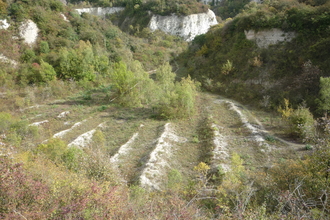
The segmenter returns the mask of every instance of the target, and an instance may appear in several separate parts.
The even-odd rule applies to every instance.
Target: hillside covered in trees
[[[323,0],[269,0],[262,3],[238,0],[210,1],[208,5],[196,0],[113,0],[68,1],[52,0],[0,0],[0,219],[328,219],[330,215],[329,183],[330,87],[330,2]],[[206,12],[210,9],[216,13],[219,24],[211,27],[209,31],[188,42],[179,37],[166,34],[158,30],[153,32],[147,27],[152,14],[181,17]],[[75,9],[88,7],[125,7],[122,11],[101,17],[86,13],[79,14]],[[30,21],[38,28],[36,41],[27,42],[23,35]]]

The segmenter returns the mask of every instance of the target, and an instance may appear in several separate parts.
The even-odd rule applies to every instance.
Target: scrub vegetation
[[[107,0],[82,1],[68,0],[66,5],[56,0],[0,0],[0,19],[7,19],[11,26],[0,31],[0,219],[304,219],[329,219],[329,161],[330,121],[328,115],[330,99],[329,82],[330,3],[324,0],[291,0],[265,1],[261,4],[235,0],[214,1],[207,5],[191,0],[172,1],[154,0],[145,1]],[[148,11],[163,15],[174,13],[181,15],[204,12],[212,8],[224,21],[214,27],[206,34],[198,36],[190,43],[158,31],[152,32],[147,27]],[[256,32],[275,28],[296,33],[292,40],[260,49],[254,41],[246,40],[245,31],[252,30]],[[28,45],[17,37],[18,24],[29,18],[40,28],[36,44]],[[80,15],[73,9],[90,6],[101,7],[124,6],[125,10],[117,14],[100,17],[85,13]],[[2,56],[17,63],[6,61]],[[126,16],[132,21],[124,22]]]

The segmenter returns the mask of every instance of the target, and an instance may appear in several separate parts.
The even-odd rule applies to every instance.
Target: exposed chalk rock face
[[[7,63],[15,67],[19,64],[14,60],[7,58],[7,57],[0,53],[0,62]]]
[[[122,7],[108,7],[104,8],[100,7],[95,7],[97,8],[90,8],[74,9],[81,15],[83,13],[88,13],[97,16],[103,17],[108,14],[112,14],[117,13],[124,10],[126,8]]]
[[[49,123],[49,121],[48,120],[44,120],[44,121],[35,122],[29,125],[30,126],[39,126],[43,125],[47,123]]]
[[[187,41],[191,41],[198,35],[206,33],[212,25],[218,24],[216,17],[213,11],[209,10],[205,13],[194,14],[186,16],[182,16],[174,15],[169,16],[153,15],[149,23],[149,28],[153,31],[157,30],[161,30],[169,34],[178,36],[182,37]]]
[[[259,31],[257,32],[253,30],[245,31],[246,38],[249,40],[254,40],[258,46],[258,47],[262,48],[266,48],[270,45],[272,44],[276,44],[280,42],[289,42],[296,36],[295,32],[284,32],[280,29],[274,28],[272,29],[263,31]]]
[[[140,177],[140,182],[141,186],[147,189],[152,189],[161,190],[161,186],[164,179],[164,175],[165,171],[169,166],[168,161],[177,143],[183,143],[187,141],[187,138],[177,136],[175,132],[170,123],[166,123],[164,127],[164,131],[157,141],[156,148],[155,146],[154,150],[150,153],[149,160],[145,165],[145,167]]]
[[[97,129],[104,128],[105,123],[102,123],[98,125],[97,128],[94,129],[82,134],[82,135],[79,136],[69,144],[68,143],[68,147],[72,147],[75,146],[81,148],[83,148],[89,145],[92,141],[93,136]],[[73,125],[76,126],[78,126],[78,124]]]
[[[7,19],[3,19],[2,21],[0,18],[0,29],[7,29],[11,26],[10,25],[7,21]]]
[[[60,15],[63,19],[64,21],[69,22],[69,21],[66,16],[62,13]]]
[[[218,5],[224,0],[202,0],[201,2],[206,5],[210,4],[213,5]]]
[[[11,65],[15,67],[19,64],[14,60],[8,58],[2,54],[0,54],[0,62],[6,63]]]
[[[39,30],[36,24],[31,20],[27,20],[23,22],[19,28],[19,33],[21,38],[22,37],[23,38],[25,43],[29,44],[30,46],[34,44],[36,42],[38,35]]]
[[[212,168],[216,168],[220,166],[224,172],[226,172],[230,170],[230,166],[226,163],[223,162],[227,160],[230,158],[228,148],[228,144],[225,136],[220,133],[219,130],[221,127],[213,123],[212,126],[214,136],[213,140],[214,148],[212,154],[213,152],[213,156],[211,162],[211,166]]]

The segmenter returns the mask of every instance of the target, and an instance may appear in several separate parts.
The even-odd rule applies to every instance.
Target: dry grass
[[[104,139],[99,143],[91,142],[86,152],[97,152],[110,161],[110,157],[116,154],[121,146],[127,142],[137,132],[137,137],[131,144],[128,154],[119,156],[117,166],[122,179],[131,184],[138,184],[140,176],[152,152],[156,146],[157,140],[161,135],[167,122],[153,119],[153,111],[145,108],[123,108],[109,102],[106,98],[106,94],[98,90],[89,92],[86,99],[86,92],[66,100],[49,101],[33,107],[26,107],[21,111],[14,111],[17,116],[25,119],[30,123],[46,120],[50,121],[38,127],[39,135],[34,143],[29,142],[26,149],[43,141],[50,138],[55,134],[65,130],[69,130],[60,138],[68,144],[84,133],[95,129],[100,130]],[[244,161],[244,165],[252,170],[268,167],[283,159],[295,158],[300,155],[296,148],[277,140],[275,134],[279,133],[281,128],[278,120],[273,120],[271,115],[257,111],[251,111],[237,104],[238,108],[246,118],[248,122],[255,126],[262,124],[269,133],[261,133],[264,143],[256,142],[253,133],[245,126],[237,112],[233,111],[224,98],[208,94],[200,94],[197,101],[196,114],[191,118],[183,120],[172,120],[171,124],[177,136],[186,138],[187,142],[176,143],[171,151],[171,155],[168,159],[168,165],[167,170],[175,169],[182,175],[185,183],[196,178],[194,167],[202,161],[210,162],[213,156],[212,152],[215,147],[213,139],[215,134],[211,125],[215,125],[219,128],[219,132],[226,141],[229,155],[236,151]],[[225,158],[213,162],[215,167],[222,164],[230,166],[230,160]],[[57,117],[64,112],[70,112],[64,118]],[[77,122],[82,122],[79,126],[71,127]],[[102,123],[106,126],[100,128],[96,127]]]

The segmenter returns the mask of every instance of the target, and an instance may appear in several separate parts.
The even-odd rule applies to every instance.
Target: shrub
[[[21,61],[25,63],[28,63],[32,61],[36,58],[36,56],[33,50],[29,49],[27,49],[22,53],[21,57]]]
[[[313,115],[311,113],[308,108],[300,106],[299,105],[298,109],[294,110],[292,114],[289,119],[289,120],[291,124],[292,132],[300,137],[305,139],[305,141],[312,139],[315,135],[315,128]]]
[[[231,170],[227,172],[224,176],[223,182],[218,188],[219,195],[218,198],[218,206],[222,208],[225,212],[226,210],[230,210],[237,215],[233,217],[236,219],[239,219],[239,216],[242,216],[247,208],[251,205],[251,200],[256,191],[256,190],[253,186],[253,182],[250,182],[248,172],[243,165],[243,161],[237,153],[233,153],[231,160]]]
[[[181,185],[183,180],[182,177],[181,173],[177,170],[175,169],[173,169],[168,173],[167,178],[167,185],[168,189],[177,190],[179,189]]]
[[[181,118],[188,117],[194,114],[195,109],[195,100],[200,84],[194,81],[189,76],[186,78],[182,78],[181,82],[174,83],[175,74],[171,72],[171,66],[168,64],[164,64],[159,70],[156,75],[158,90],[159,100],[156,106],[159,116],[163,118]]]
[[[23,4],[17,3],[12,3],[9,7],[9,13],[12,17],[16,19],[16,21],[21,21],[27,16],[26,9],[25,9]]]
[[[41,60],[40,63],[40,68],[38,69],[38,73],[40,76],[40,82],[48,82],[54,80],[56,77],[56,73],[53,67],[48,63]]]
[[[224,64],[223,65],[221,69],[221,73],[225,75],[227,75],[231,72],[232,72],[234,68],[232,62],[230,60],[226,60],[228,61]]]
[[[7,4],[1,0],[0,1],[0,16],[6,14]]]
[[[44,8],[40,6],[37,6],[33,8],[31,13],[32,15],[32,20],[38,24],[39,24],[46,21],[46,19],[48,12],[44,10]]]
[[[104,153],[100,151],[96,151],[95,149],[86,149],[86,153],[89,155],[85,157],[81,164],[82,166],[81,171],[83,171],[88,178],[92,180],[101,181],[106,181],[110,183],[116,184],[119,180],[115,178],[115,174],[113,166],[109,163],[109,159],[108,157],[104,155]]]
[[[176,84],[176,92],[178,95],[178,116],[180,117],[191,116],[194,114],[195,110],[195,101],[197,93],[197,91],[199,88],[200,84],[193,80],[192,80],[189,75],[187,78],[183,78],[180,82]]]
[[[129,70],[125,63],[121,62],[115,64],[114,71],[110,74],[112,78],[114,86],[116,90],[117,95],[116,100],[117,98],[121,105],[126,106],[141,106],[143,102],[148,102],[149,97],[148,96],[153,87],[152,81],[149,77],[149,74],[144,71],[140,62],[135,60],[131,65]]]
[[[94,143],[96,146],[96,148],[101,149],[103,149],[105,142],[105,136],[103,132],[99,130],[96,130],[93,135],[92,139]]]
[[[13,118],[12,118],[11,114],[4,112],[0,112],[0,133],[4,133],[4,132],[9,130],[10,127],[13,122]]]
[[[320,89],[319,93],[320,95],[319,104],[319,108],[323,111],[327,113],[330,109],[330,77],[320,77]]]
[[[62,79],[72,79],[77,81],[86,79],[92,81],[95,77],[95,72],[94,65],[95,57],[93,51],[92,45],[88,42],[80,41],[76,49],[72,49],[62,48],[60,51],[59,66],[57,66],[58,77]]]
[[[65,154],[67,150],[67,146],[64,141],[54,138],[55,139],[51,139],[45,144],[41,144],[37,147],[36,151],[42,153],[45,155],[51,160],[56,163],[62,163],[62,158]]]
[[[0,86],[3,88],[14,88],[15,83],[14,80],[14,74],[9,72],[2,69],[0,69]]]
[[[282,118],[284,119],[288,119],[292,114],[294,110],[290,107],[290,105],[289,100],[284,98],[284,107],[280,106],[279,106],[277,110],[280,114],[281,113]]]
[[[47,41],[41,41],[40,44],[39,49],[40,47],[39,51],[40,49],[40,53],[45,53],[46,54],[50,52],[50,50],[49,45]]]
[[[57,11],[58,12],[63,11],[63,3],[61,1],[53,0],[54,1],[50,1],[50,6],[51,10]]]
[[[55,204],[51,202],[51,191],[43,181],[35,177],[24,170],[22,164],[14,163],[7,158],[3,157],[0,157],[0,173],[5,175],[0,175],[0,217],[4,219],[21,219],[23,215],[24,219],[46,219],[52,212]]]
[[[28,126],[28,122],[25,120],[18,120],[11,115],[11,114],[4,112],[0,112],[0,134],[5,133],[6,135],[6,141],[14,145],[20,145],[22,140],[29,138],[34,138],[38,136],[38,129],[34,126]]]
[[[62,153],[61,158],[64,163],[64,164],[68,169],[76,172],[82,169],[81,164],[81,160],[82,162],[84,158],[82,158],[87,156],[82,150],[78,148],[73,146],[65,150],[63,154]]]
[[[21,70],[18,78],[20,83],[20,84],[24,85],[25,84],[37,84],[48,83],[51,81],[56,79],[56,73],[53,67],[49,64],[41,59],[40,64],[36,63],[28,64],[21,66],[20,70]]]

